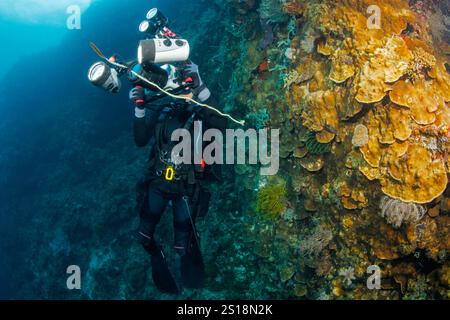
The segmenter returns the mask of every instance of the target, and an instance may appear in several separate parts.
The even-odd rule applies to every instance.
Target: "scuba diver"
[[[226,125],[224,118],[206,109],[186,103],[156,104],[148,104],[149,95],[146,89],[138,84],[130,92],[130,98],[135,107],[134,132],[135,143],[139,147],[144,147],[150,144],[152,147],[147,175],[139,185],[140,223],[138,234],[140,241],[144,248],[151,256],[153,280],[160,291],[168,293],[177,293],[179,289],[169,270],[164,254],[155,239],[155,230],[163,214],[170,202],[173,208],[174,248],[180,257],[181,277],[184,286],[197,289],[203,285],[205,274],[199,246],[199,236],[195,227],[195,221],[198,216],[204,216],[208,210],[210,195],[204,185],[205,181],[220,180],[220,175],[216,167],[203,164],[179,165],[172,162],[171,153],[175,144],[171,140],[172,133],[176,130],[182,128],[190,131],[193,138],[193,121],[201,121],[204,128],[224,129]],[[210,100],[210,93],[201,79],[197,66],[190,61],[183,69],[184,76],[193,80],[190,87],[191,92],[188,96],[202,102]]]
[[[207,165],[204,160],[199,164],[180,164],[172,158],[172,150],[175,144],[172,140],[172,133],[178,129],[184,129],[190,132],[194,142],[192,156],[199,148],[203,151],[203,137],[194,137],[194,123],[201,123],[202,129],[225,129],[228,120],[217,109],[201,107],[212,100],[211,93],[202,79],[197,65],[189,60],[190,47],[187,41],[180,38],[168,28],[168,19],[156,8],[149,11],[145,20],[139,25],[139,30],[146,35],[147,39],[140,41],[136,60],[129,62],[120,62],[117,55],[107,59],[92,42],[91,47],[104,61],[95,63],[89,70],[88,78],[93,84],[113,93],[119,92],[121,88],[120,76],[127,74],[132,86],[129,97],[134,107],[134,139],[137,147],[150,147],[149,166],[144,178],[138,183],[138,207],[140,218],[138,234],[139,241],[151,258],[153,280],[158,289],[165,293],[177,294],[180,290],[170,270],[161,247],[155,239],[155,232],[163,214],[170,204],[173,210],[174,248],[180,258],[180,274],[183,287],[198,288],[203,286],[205,278],[204,266],[200,248],[199,234],[196,229],[196,219],[206,215],[211,197],[206,186],[208,182],[220,181],[220,168],[214,165]],[[166,98],[173,100],[166,103],[156,103]]]

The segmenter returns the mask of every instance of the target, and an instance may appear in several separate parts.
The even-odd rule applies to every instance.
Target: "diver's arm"
[[[198,65],[197,65],[191,61],[187,61],[182,71],[184,78],[189,81],[188,83],[194,96],[194,99],[203,103],[211,98],[211,93],[206,85],[203,81],[200,75]]]
[[[133,103],[135,107],[134,128],[133,127],[135,144],[139,147],[144,147],[148,144],[150,140],[155,127],[158,120],[161,107],[157,106],[150,107],[146,106],[146,94],[145,89],[139,86],[137,86],[130,91],[130,99]]]
[[[136,146],[141,147],[145,147],[148,143],[150,139],[151,135],[151,130],[150,130],[145,117],[145,111],[143,117],[138,117],[136,114],[134,121],[134,129],[133,127],[134,134],[134,138]]]
[[[194,100],[201,102],[201,103],[217,107],[217,104],[209,89],[203,81],[200,75],[198,65],[189,60],[185,65],[183,70],[183,74],[185,78],[190,78],[192,84],[191,87],[191,91],[193,95]],[[216,112],[210,109],[202,107],[196,106],[191,106],[195,112],[199,115],[200,119],[210,128],[215,128],[221,130],[226,129],[228,123],[228,119],[222,116]]]
[[[139,147],[145,147],[151,139],[153,132],[154,134],[155,127],[158,122],[159,117],[161,109],[161,106],[147,106],[147,109],[135,108],[134,127],[134,136],[135,144]]]
[[[150,139],[151,132],[150,128],[147,124],[146,116],[145,103],[145,90],[143,87],[137,86],[130,91],[129,96],[135,107],[134,129],[133,127],[135,144],[139,147],[143,147],[147,145]]]

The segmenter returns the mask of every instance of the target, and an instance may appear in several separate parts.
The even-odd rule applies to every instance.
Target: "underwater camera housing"
[[[130,69],[144,78],[156,84],[162,88],[166,88],[169,81],[169,73],[161,67],[154,64],[149,64],[144,66],[138,63],[134,63]],[[150,86],[145,82],[143,81],[130,71],[128,74],[128,78],[131,83],[134,86],[138,85],[144,87],[148,89],[154,90],[154,88]]]
[[[160,87],[169,90],[173,90],[180,89],[179,73],[177,69],[172,63],[183,62],[188,61],[190,54],[190,46],[187,40],[180,39],[172,32],[168,28],[169,21],[162,12],[155,8],[148,11],[146,18],[140,25],[139,30],[142,32],[152,36],[152,38],[140,41],[137,52],[137,61],[127,63],[123,63],[124,68],[119,68],[120,64],[113,62],[97,62],[89,69],[88,78],[94,85],[100,87],[109,92],[116,93],[121,89],[121,83],[119,78],[128,71],[128,79],[134,86],[139,85],[154,91],[157,89],[141,78],[146,79]],[[103,58],[107,60],[99,51],[94,45],[94,51]]]
[[[116,93],[120,91],[121,87],[121,83],[118,72],[114,69],[104,62],[100,61],[93,64],[89,70],[88,75],[88,79],[96,86],[101,87],[105,90],[112,93]]]

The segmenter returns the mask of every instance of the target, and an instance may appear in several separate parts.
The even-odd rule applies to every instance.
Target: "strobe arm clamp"
[[[123,65],[123,67],[121,67],[112,63],[111,62],[108,58],[108,60],[105,60],[109,67],[115,69],[117,72],[119,77],[121,77],[127,73],[129,69],[135,62],[133,61],[129,62],[125,62],[118,59],[118,55],[113,55],[110,59],[114,59],[113,60],[113,62],[117,62],[116,61]]]

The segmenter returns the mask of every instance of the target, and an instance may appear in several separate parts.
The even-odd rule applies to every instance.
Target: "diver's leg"
[[[140,215],[140,224],[138,234],[139,239],[145,250],[151,255],[159,254],[159,248],[154,238],[155,231],[158,224],[167,206],[168,202],[157,188],[151,186],[148,193],[145,206]]]
[[[182,197],[180,196],[172,201],[173,208],[174,228],[174,248],[177,253],[181,256],[185,256],[189,246],[190,241],[190,237],[194,234],[194,218],[191,213],[192,208],[187,197]]]
[[[189,197],[177,197],[177,199],[173,200],[175,239],[175,249],[181,258],[180,264],[182,281],[185,286],[191,288],[201,288],[204,284],[205,276],[204,265],[199,245],[198,235],[195,228],[195,218],[192,212],[192,206],[188,198]]]
[[[154,238],[155,230],[167,206],[168,201],[160,191],[155,187],[150,187],[146,207],[141,214],[141,222],[139,230],[139,236],[144,249],[151,255],[152,271],[152,276],[156,286],[161,292],[173,294],[179,293],[178,287],[169,269],[164,255],[160,247],[156,242]]]

